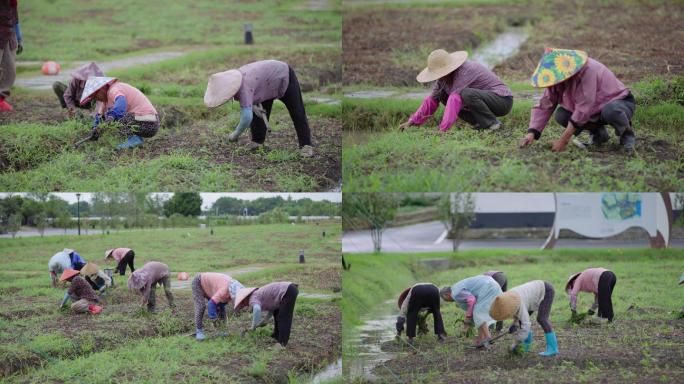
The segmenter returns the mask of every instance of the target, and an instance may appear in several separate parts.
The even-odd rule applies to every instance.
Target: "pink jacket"
[[[597,296],[600,275],[609,270],[603,268],[591,268],[582,272],[575,280],[572,288],[569,294],[570,296],[570,303],[572,310],[576,309],[577,300],[577,296],[580,291],[593,293]]]

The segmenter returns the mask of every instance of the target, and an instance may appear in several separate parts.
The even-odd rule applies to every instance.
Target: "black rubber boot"
[[[589,141],[582,143],[586,148],[596,148],[600,147],[604,143],[608,142],[610,137],[605,127],[606,126],[601,126],[589,132]]]

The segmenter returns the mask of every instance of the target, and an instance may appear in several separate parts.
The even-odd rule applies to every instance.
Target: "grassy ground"
[[[510,287],[537,279],[549,281],[556,289],[551,321],[558,335],[560,356],[552,358],[542,358],[534,353],[516,359],[507,355],[510,337],[494,344],[492,350],[485,352],[467,351],[465,346],[473,342],[459,335],[464,312],[452,304],[442,303],[442,313],[449,336],[445,344],[438,344],[433,335],[419,336],[416,340],[417,351],[393,340],[380,345],[383,352],[397,353],[392,359],[374,369],[373,373],[382,381],[447,383],[460,382],[600,382],[611,383],[634,382],[679,382],[683,379],[684,323],[678,315],[683,303],[677,287],[678,276],[684,267],[681,250],[586,250],[526,251],[498,249],[460,252],[456,255],[440,254],[407,255],[403,254],[359,255],[345,255],[345,259],[352,264],[351,271],[343,272],[343,324],[345,345],[344,360],[354,358],[354,347],[347,345],[363,315],[386,299],[393,300],[405,287],[420,281],[433,282],[439,286],[450,285],[461,279],[493,269],[505,271]],[[600,326],[586,322],[576,326],[569,323],[568,296],[562,291],[568,275],[592,266],[603,266],[615,272],[618,278],[613,297],[616,319],[613,324]],[[451,260],[449,270],[429,270],[420,260],[427,258],[447,258]],[[534,322],[534,352],[542,350],[545,344],[542,329]],[[583,310],[594,300],[587,294],[581,294],[578,308]],[[355,382],[365,382],[361,377]]]
[[[683,62],[672,49],[680,49],[682,42],[670,39],[684,12],[681,3],[669,1],[621,2],[502,2],[498,4],[477,1],[459,6],[414,3],[385,7],[381,13],[376,6],[357,6],[345,13],[343,47],[345,92],[371,89],[390,91],[395,95],[380,99],[347,99],[343,100],[344,130],[343,176],[345,191],[382,191],[512,190],[516,191],[565,190],[679,190],[684,172],[684,150],[680,128],[684,123]],[[516,148],[528,125],[530,109],[541,93],[526,84],[544,46],[580,48],[604,63],[631,88],[637,100],[637,108],[633,123],[637,136],[637,154],[633,157],[622,154],[616,136],[602,149],[586,152],[572,146],[560,154],[550,153],[550,142],[558,137],[563,129],[551,120],[538,144],[523,150]],[[441,108],[425,126],[400,133],[396,127],[418,108],[422,98],[403,99],[402,94],[428,91],[413,81],[429,52],[439,46],[450,51],[464,49],[471,51],[511,26],[522,26],[531,34],[518,53],[493,69],[514,91],[515,102],[512,112],[502,119],[505,128],[494,133],[474,131],[461,121],[445,135],[439,135],[436,127],[442,114]],[[642,39],[631,39],[619,34],[626,24],[638,31]],[[561,19],[552,16],[567,9],[575,16]],[[398,44],[388,44],[388,36],[400,36]],[[644,22],[645,14],[653,15],[657,22]],[[592,22],[600,17],[600,25]]]
[[[22,60],[53,59],[67,67],[73,59],[103,61],[155,51],[182,50],[190,52],[184,56],[162,62],[107,73],[139,88],[148,95],[162,117],[160,131],[141,148],[123,154],[115,151],[113,146],[124,140],[112,126],[99,141],[74,149],[71,144],[88,134],[90,122],[66,121],[53,93],[16,89],[11,99],[16,111],[2,116],[0,139],[0,182],[5,190],[127,190],[131,189],[164,190],[321,191],[338,187],[341,179],[341,151],[340,106],[316,103],[315,97],[337,98],[341,81],[340,17],[339,2],[330,2],[327,10],[310,10],[310,2],[289,1],[270,6],[264,3],[195,2],[189,5],[149,2],[135,5],[82,2],[60,2],[58,6],[37,2],[25,6],[23,22],[26,49]],[[249,140],[248,132],[236,143],[229,143],[227,137],[238,121],[238,108],[234,103],[209,111],[202,101],[208,75],[264,58],[283,60],[293,66],[301,82],[316,153],[311,159],[300,159],[295,131],[283,103],[275,102],[265,149],[252,154],[245,147]],[[243,22],[254,22],[256,45],[241,45]],[[38,66],[21,67],[20,76],[38,76]],[[65,36],[91,36],[85,42]]]
[[[101,235],[35,238],[2,240],[3,257],[0,288],[0,339],[2,343],[0,354],[2,380],[8,382],[60,382],[78,380],[93,382],[129,381],[158,382],[179,381],[192,382],[282,382],[302,380],[340,355],[341,317],[335,292],[339,292],[341,284],[338,268],[340,226],[338,222],[324,222],[320,224],[239,226],[214,228],[214,236],[206,229],[182,229],[131,231]],[[161,289],[157,293],[158,306],[164,311],[156,315],[148,315],[138,309],[139,299],[125,289],[125,278],[115,277],[117,285],[106,299],[102,315],[75,315],[56,309],[64,291],[50,288],[45,266],[51,255],[67,246],[75,249],[88,260],[101,261],[103,249],[124,245],[136,249],[136,267],[152,260],[165,262],[171,267],[174,282],[176,272],[222,271],[251,267],[247,272],[239,274],[238,278],[244,285],[258,285],[277,280],[299,282],[300,292],[328,294],[329,298],[298,298],[292,337],[286,353],[272,350],[269,326],[241,339],[238,332],[247,325],[250,316],[243,314],[238,318],[229,318],[229,335],[226,339],[214,338],[200,344],[187,334],[194,332],[193,309],[190,289],[173,289],[179,310],[177,315],[171,315]],[[304,266],[297,263],[300,248],[305,250],[307,262]],[[320,236],[325,229],[327,237]]]

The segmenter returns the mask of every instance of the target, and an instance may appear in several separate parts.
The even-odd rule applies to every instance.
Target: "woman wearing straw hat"
[[[130,277],[127,284],[130,291],[140,294],[142,298],[141,306],[147,306],[148,312],[152,313],[156,312],[156,288],[157,284],[162,285],[170,308],[175,312],[175,305],[173,295],[171,291],[170,272],[169,268],[166,264],[159,262],[152,261],[147,263],[140,269],[133,272]]]
[[[238,312],[244,307],[250,306],[252,310],[252,323],[250,328],[242,332],[244,333],[250,330],[254,330],[262,324],[262,310],[270,311],[273,315],[274,323],[274,329],[271,337],[275,339],[279,346],[286,347],[289,341],[294,312],[295,303],[299,292],[298,285],[290,282],[274,282],[258,288],[244,288],[239,290],[235,302],[235,311]]]
[[[467,51],[459,51],[448,54],[444,49],[439,49],[430,53],[428,57],[427,66],[416,78],[419,83],[426,83],[436,81],[433,86],[431,95],[425,98],[419,109],[404,123],[399,126],[402,130],[410,126],[422,125],[433,115],[441,103],[445,105],[445,111],[439,126],[440,132],[447,132],[459,117],[473,126],[477,129],[484,129],[495,130],[501,127],[501,122],[496,118],[506,115],[511,111],[513,103],[513,96],[509,88],[490,70],[478,63],[467,59]]]
[[[552,305],[555,292],[553,287],[550,283],[540,280],[535,280],[513,288],[509,291],[496,297],[489,311],[490,316],[497,321],[502,321],[509,318],[514,318],[510,330],[514,335],[515,340],[509,351],[512,353],[529,352],[533,339],[533,333],[531,329],[530,315],[537,311],[537,321],[545,332],[546,350],[538,354],[542,356],[553,356],[558,354],[558,347],[557,338],[549,320]]]
[[[85,265],[80,271],[81,276],[83,276],[93,289],[101,293],[103,292],[112,285],[112,281],[110,277],[101,270],[97,264],[90,262],[85,264]]]
[[[400,310],[396,325],[397,335],[400,337],[406,323],[406,333],[410,343],[416,335],[416,324],[421,332],[427,333],[426,316],[431,313],[434,321],[434,332],[440,342],[446,340],[446,335],[440,310],[440,297],[438,287],[431,283],[420,283],[405,289],[400,295],[397,304]]]
[[[635,136],[631,122],[635,107],[635,100],[630,91],[608,68],[598,61],[588,57],[586,52],[578,50],[547,48],[532,76],[532,85],[544,89],[544,95],[532,109],[529,127],[526,135],[520,142],[521,147],[527,146],[539,138],[555,110],[555,122],[566,128],[559,139],[553,142],[552,151],[563,151],[573,135],[578,135],[586,129],[589,133],[590,139],[583,147],[597,147],[609,140],[609,135],[605,127],[606,123],[613,127],[625,151],[629,153],[634,152]]]
[[[135,253],[133,249],[125,248],[121,247],[121,248],[110,249],[105,252],[105,261],[115,260],[117,262],[116,271],[118,271],[121,276],[125,276],[126,269],[127,265],[130,268],[131,272],[135,272],[134,263]]]
[[[146,96],[138,89],[128,84],[119,81],[113,77],[104,77],[90,76],[86,82],[80,102],[82,106],[94,99],[102,103],[96,115],[91,136],[91,140],[97,140],[101,133],[100,122],[106,123],[115,122],[119,124],[121,133],[127,136],[127,141],[118,145],[116,149],[127,149],[143,145],[143,138],[153,137],[157,133],[159,126],[157,111]]]
[[[203,318],[205,309],[208,309],[208,314],[219,336],[227,336],[227,319],[226,304],[234,300],[239,289],[244,287],[241,283],[230,276],[222,273],[204,272],[196,275],[192,281],[192,294],[194,306],[196,331],[195,335],[197,340],[204,340],[206,337],[203,331]]]
[[[70,298],[74,301],[70,308],[74,313],[84,313],[89,312],[95,314],[100,313],[103,307],[96,305],[99,301],[98,296],[85,279],[79,275],[81,273],[77,270],[71,269],[65,269],[60,278],[60,281],[70,282],[69,288],[65,294],[63,299],[60,305],[60,309],[64,307]]]
[[[464,333],[468,332],[473,325],[478,331],[478,335],[475,342],[474,347],[489,348],[489,341],[491,337],[489,331],[489,326],[495,323],[489,314],[489,310],[493,301],[498,295],[502,293],[500,286],[491,276],[479,275],[464,279],[458,282],[451,287],[445,287],[439,292],[442,299],[449,302],[456,302],[457,305],[466,311],[466,317],[464,321]]]
[[[577,297],[580,292],[590,292],[594,294],[594,302],[586,314],[593,315],[596,313],[599,318],[607,319],[608,322],[612,322],[614,317],[612,301],[612,295],[617,279],[615,274],[610,270],[603,268],[590,268],[573,275],[567,281],[565,289],[570,298],[570,305],[573,319],[579,318],[576,311],[577,303]]]
[[[248,126],[251,130],[251,138],[250,149],[257,149],[263,146],[268,129],[267,125],[274,99],[282,101],[287,108],[294,125],[299,144],[301,157],[313,157],[313,150],[310,129],[304,106],[299,82],[293,68],[286,63],[275,60],[264,60],[247,64],[239,68],[217,73],[210,76],[204,98],[205,105],[210,108],[217,107],[233,99],[239,101],[240,107],[240,119],[236,128],[229,136],[229,141],[235,142]]]
[[[81,106],[80,102],[85,86],[87,79],[92,76],[104,76],[103,72],[95,62],[91,62],[80,67],[71,73],[71,78],[68,85],[59,81],[53,82],[53,90],[57,97],[62,108],[66,109],[69,117],[75,117],[77,108],[88,110],[92,107],[92,103],[87,103]]]

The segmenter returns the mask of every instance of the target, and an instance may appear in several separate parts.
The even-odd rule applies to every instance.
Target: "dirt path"
[[[182,56],[188,53],[180,51],[169,51],[165,52],[157,52],[110,61],[98,62],[98,64],[105,74],[110,71],[124,69],[140,65],[144,65],[158,62]],[[16,79],[15,86],[20,87],[37,90],[44,90],[51,89],[53,83],[56,81],[68,82],[70,77],[70,73],[85,62],[78,62],[71,66],[62,69],[61,73],[56,76],[47,76],[43,75],[30,77],[21,77]],[[22,65],[20,61],[16,65]]]

